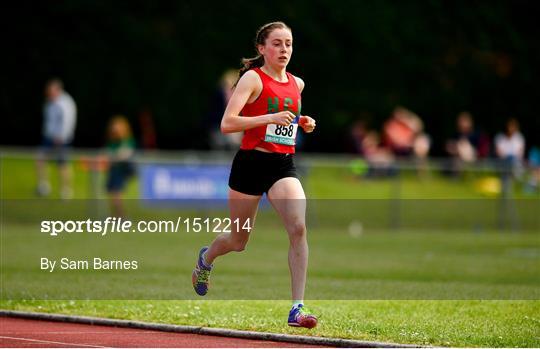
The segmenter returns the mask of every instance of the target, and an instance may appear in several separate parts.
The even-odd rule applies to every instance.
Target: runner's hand
[[[306,133],[312,133],[316,126],[316,123],[314,119],[308,116],[301,116],[299,120],[299,126],[301,126]]]
[[[288,126],[295,118],[296,117],[292,112],[288,111],[283,111],[281,112],[275,113],[270,115],[271,124],[275,124],[283,126]]]

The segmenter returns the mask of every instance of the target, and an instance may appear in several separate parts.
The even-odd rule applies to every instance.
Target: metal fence
[[[469,206],[481,213],[483,205],[490,210],[498,229],[515,231],[535,229],[538,225],[536,210],[540,211],[540,193],[537,186],[528,187],[536,169],[530,168],[523,164],[511,164],[493,159],[488,159],[472,163],[467,163],[445,158],[431,158],[423,160],[399,159],[392,162],[370,162],[351,154],[323,154],[299,153],[295,158],[308,198],[314,197],[310,204],[323,210],[327,204],[316,200],[350,200],[345,206],[363,201],[358,207],[359,212],[374,204],[364,201],[377,199],[386,201],[380,208],[388,213],[383,218],[385,227],[395,230],[407,227],[407,217],[412,216],[411,211],[425,211],[430,205],[425,203],[431,199],[432,206],[441,206],[440,210],[447,210],[450,201],[455,201],[453,210],[474,211]],[[139,169],[151,166],[165,166],[185,168],[196,168],[202,166],[230,166],[234,152],[201,151],[153,151],[137,153],[133,161]],[[103,184],[106,173],[106,165],[99,159],[104,151],[97,149],[73,149],[70,154],[71,163],[75,165],[75,177],[83,172],[86,179],[84,198],[99,199],[106,197]],[[2,193],[4,199],[11,182],[22,176],[17,171],[31,171],[38,149],[28,148],[1,148],[0,153],[2,172]],[[456,221],[456,227],[462,219],[463,212],[447,219]],[[96,202],[93,212],[103,215],[103,210]],[[454,188],[467,188],[461,196],[453,192]],[[384,196],[378,197],[377,190],[384,187]],[[368,191],[372,190],[372,196],[363,196],[364,188]],[[21,161],[25,166],[14,166],[13,161]],[[328,187],[327,191],[320,191],[321,186]],[[431,185],[436,193],[430,196]],[[17,196],[17,192],[11,191],[12,198]],[[138,198],[142,198],[141,190],[139,186]],[[318,215],[311,220],[319,222]],[[439,216],[431,214],[435,221]],[[349,223],[354,225],[356,220],[352,219]],[[220,177],[226,177],[222,170]],[[25,178],[32,177],[26,172]],[[332,181],[333,186],[327,184]]]

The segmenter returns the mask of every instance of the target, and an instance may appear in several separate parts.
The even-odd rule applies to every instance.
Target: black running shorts
[[[230,188],[239,192],[251,195],[261,195],[268,192],[272,185],[280,179],[288,177],[298,178],[297,172],[293,159],[293,154],[267,153],[256,150],[244,150],[240,149],[237,153],[233,161],[229,181]]]

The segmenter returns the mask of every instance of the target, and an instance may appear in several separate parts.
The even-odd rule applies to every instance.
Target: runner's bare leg
[[[307,233],[305,221],[306,209],[306,198],[301,183],[297,178],[289,177],[281,179],[273,184],[268,193],[269,200],[281,218],[289,235],[290,246],[289,247],[289,267],[291,275],[292,300],[303,300],[306,281],[306,277],[308,262],[308,254]]]
[[[217,236],[212,243],[206,253],[205,259],[206,263],[211,264],[219,256],[235,251],[239,252],[244,250],[249,239],[250,231],[243,230],[244,223],[249,219],[249,226],[253,228],[258,207],[261,196],[244,194],[229,188],[229,198],[230,218],[232,222],[239,218],[239,224],[231,224],[231,233],[223,233]]]

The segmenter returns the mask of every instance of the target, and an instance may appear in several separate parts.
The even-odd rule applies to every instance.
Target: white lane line
[[[6,339],[35,342],[45,343],[54,344],[66,345],[78,347],[84,347],[103,348],[107,348],[103,346],[98,346],[85,344],[75,343],[59,342],[53,341],[41,340],[26,338],[16,337],[0,336],[0,339],[4,338],[5,339]]]

